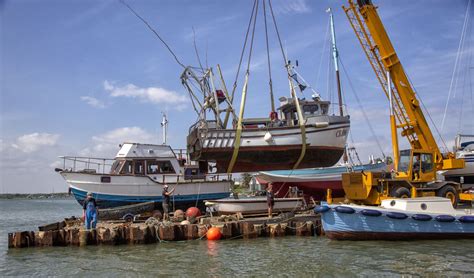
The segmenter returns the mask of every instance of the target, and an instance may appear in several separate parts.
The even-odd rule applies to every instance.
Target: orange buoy
[[[212,227],[207,231],[206,236],[208,240],[217,240],[221,239],[222,235],[222,234],[219,228],[215,227]]]
[[[201,216],[201,211],[196,207],[191,207],[186,210],[186,217],[193,218],[197,218],[195,217]]]

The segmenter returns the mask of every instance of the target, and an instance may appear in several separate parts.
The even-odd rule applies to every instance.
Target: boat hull
[[[242,131],[237,159],[231,172],[251,172],[273,170],[293,169],[300,157],[302,150],[302,140],[300,126],[290,127],[249,128]],[[313,124],[307,124],[305,129],[306,139],[306,149],[304,159],[298,164],[298,169],[314,167],[328,167],[336,164],[343,154],[349,129],[349,119],[344,117],[333,116],[332,120],[324,117],[325,121],[330,123],[328,127],[317,127]],[[235,145],[236,130],[230,129],[203,129],[195,128],[187,137],[187,147],[191,160],[216,162],[216,169],[218,173],[227,172],[229,163],[232,158]]]
[[[261,198],[232,199],[225,199],[215,200],[211,202],[213,207],[218,213],[223,215],[239,213],[246,214],[260,214],[268,212],[268,207],[266,197]],[[275,198],[275,201],[273,209],[274,212],[284,212],[295,211],[301,209],[303,205],[303,198]]]
[[[387,216],[390,211],[376,209],[383,213],[379,216],[366,216],[361,213],[362,208],[355,208],[355,213],[350,213],[336,212],[335,207],[330,205],[331,209],[321,214],[321,218],[325,234],[328,238],[338,240],[406,240],[451,239],[474,238],[474,223],[461,223],[458,218],[452,222],[440,222],[435,219],[438,214],[432,214],[432,220],[424,221],[416,220],[412,218],[413,214],[409,213],[405,213],[408,217],[404,219],[394,219]]]
[[[342,185],[342,174],[351,171],[383,171],[387,169],[387,165],[384,163],[377,163],[375,164],[370,164],[358,165],[351,168],[344,166],[316,169],[307,169],[278,171],[260,172],[257,176],[258,181],[262,184],[272,182],[276,192],[279,192],[278,196],[281,197],[286,196],[291,187],[296,187],[300,190],[302,190],[304,195],[308,197],[311,197],[316,200],[325,200],[327,189],[331,189],[333,197],[344,197],[344,191]]]
[[[101,177],[105,175],[95,174],[63,172],[61,174],[65,179],[69,185],[71,192],[79,203],[82,204],[88,192],[92,192],[100,208],[109,208],[140,203],[147,202],[155,202],[157,209],[161,209],[163,184],[152,180],[146,176],[114,176],[106,175],[111,178],[111,183],[101,183]],[[233,181],[195,181],[191,182],[181,182],[169,184],[170,188],[177,188],[171,198],[171,205],[177,208],[186,208],[197,204],[203,207],[203,200],[209,200],[225,198],[230,195],[230,188]]]

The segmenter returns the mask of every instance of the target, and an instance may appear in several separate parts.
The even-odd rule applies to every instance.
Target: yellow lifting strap
[[[246,100],[247,89],[248,85],[249,72],[248,70],[245,76],[245,80],[242,92],[242,96],[239,115],[234,144],[234,148],[233,152],[232,157],[227,170],[227,174],[233,173],[232,172],[233,168],[235,164],[238,154],[240,146],[241,137],[242,129],[242,123],[245,106]]]
[[[306,137],[305,124],[305,120],[303,116],[299,102],[299,100],[294,89],[293,83],[289,75],[289,83],[291,90],[291,94],[294,100],[295,100],[297,111],[298,117],[298,121],[300,128],[301,132],[302,146],[301,152],[299,158],[293,167],[293,169],[297,169],[299,165],[304,158],[306,151]]]

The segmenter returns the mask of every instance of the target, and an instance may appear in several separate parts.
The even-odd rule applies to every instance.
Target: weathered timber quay
[[[317,236],[322,234],[320,216],[315,214],[302,214],[288,217],[263,218],[253,218],[236,220],[235,217],[204,217],[199,219],[199,224],[184,224],[168,222],[148,221],[141,223],[115,222],[99,222],[96,229],[88,230],[84,229],[81,221],[77,219],[68,219],[64,221],[39,227],[39,231],[21,231],[8,234],[8,248],[42,247],[65,246],[108,245],[137,244],[153,244],[167,242],[205,239],[207,231],[212,227],[217,227],[221,231],[222,239],[247,239],[261,237],[306,236]]]

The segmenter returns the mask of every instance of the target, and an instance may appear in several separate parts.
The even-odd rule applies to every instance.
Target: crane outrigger
[[[357,204],[378,205],[384,199],[394,197],[407,197],[436,196],[449,198],[455,206],[459,200],[466,201],[473,201],[473,194],[463,193],[466,189],[459,183],[451,181],[440,181],[436,179],[436,172],[440,170],[463,169],[465,165],[463,159],[457,159],[452,152],[442,153],[434,137],[423,113],[420,103],[404,69],[397,55],[381,20],[371,0],[357,0],[357,6],[353,1],[349,0],[349,6],[343,8],[356,35],[386,95],[390,101],[390,120],[394,161],[395,168],[393,173],[372,172],[352,173],[343,174],[343,187],[348,200]],[[406,150],[399,150],[398,141],[398,133],[407,139],[411,148]]]

